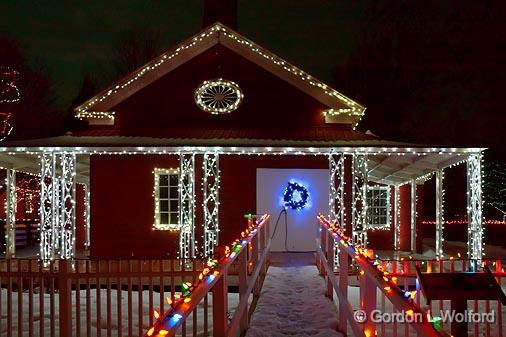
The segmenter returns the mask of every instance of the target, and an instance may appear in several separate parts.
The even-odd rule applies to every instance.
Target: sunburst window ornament
[[[202,110],[214,114],[226,114],[236,110],[241,103],[244,96],[239,86],[234,82],[220,78],[218,79],[205,81],[199,86],[195,92],[195,102]]]

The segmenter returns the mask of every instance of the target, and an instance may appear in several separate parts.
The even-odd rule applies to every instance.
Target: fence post
[[[348,253],[344,247],[339,242],[339,287],[344,298],[348,298],[348,277],[349,261],[349,257]],[[339,326],[340,330],[346,333],[347,331],[347,319],[345,314],[347,302],[339,300]]]
[[[246,301],[247,303],[249,295],[246,291],[248,287],[248,270],[247,247],[242,250],[238,257],[239,269],[239,294],[240,298],[239,302]],[[248,326],[248,307],[247,307],[241,315],[240,324],[240,336],[247,330]]]
[[[253,268],[256,268],[258,264],[259,252],[259,241],[260,233],[257,232],[252,241],[252,255],[251,260]],[[261,275],[258,276],[256,280],[253,289],[253,294],[254,298],[258,298],[260,294],[260,289]]]
[[[334,275],[333,271],[334,269],[334,239],[332,234],[328,231],[325,231],[328,233],[326,239],[326,245],[327,263],[329,267],[329,273],[327,276],[327,284],[326,295],[329,299],[333,300],[333,287],[331,279]]]
[[[227,316],[228,302],[227,304],[228,288],[227,275],[228,271],[225,270],[214,286],[213,289],[213,336],[226,336],[227,329],[228,325]]]
[[[360,277],[360,305],[361,309],[365,312],[366,316],[366,320],[363,325],[364,333],[367,336],[375,336],[376,331],[376,327],[374,322],[370,319],[372,311],[376,309],[376,286],[370,276],[365,274]]]
[[[71,280],[69,274],[71,271],[70,260],[58,260],[59,268],[58,277],[59,303],[59,326],[60,336],[64,337],[68,336],[72,336],[72,304],[71,289],[72,291]]]

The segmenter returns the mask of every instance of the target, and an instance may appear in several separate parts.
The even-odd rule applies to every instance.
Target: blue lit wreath
[[[303,186],[295,182],[289,182],[284,193],[283,199],[285,206],[290,208],[294,210],[299,210],[304,208],[307,204],[309,196],[308,190]]]

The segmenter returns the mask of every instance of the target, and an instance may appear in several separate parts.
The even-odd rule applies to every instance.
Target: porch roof
[[[419,179],[440,169],[444,169],[466,160],[470,154],[480,154],[485,148],[459,148],[433,147],[381,140],[373,136],[368,140],[326,140],[310,141],[275,139],[255,139],[241,138],[233,139],[209,138],[205,139],[136,137],[116,136],[85,136],[77,137],[68,135],[51,138],[4,142],[0,148],[0,166],[34,173],[38,173],[38,161],[35,156],[42,151],[70,151],[78,154],[77,166],[78,181],[87,181],[89,174],[89,155],[96,153],[125,154],[164,154],[184,152],[193,152],[197,153],[212,152],[234,155],[263,155],[274,154],[297,155],[328,155],[332,152],[355,153],[366,154],[368,159],[368,177],[370,181],[390,185],[402,184],[415,179]]]

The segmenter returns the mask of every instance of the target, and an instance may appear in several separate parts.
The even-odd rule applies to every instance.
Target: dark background
[[[492,147],[489,153],[502,160],[505,151],[503,131],[506,125],[503,96],[506,88],[506,31],[504,23],[505,5],[499,1],[349,1],[297,0],[251,1],[239,0],[238,5],[238,31],[324,81],[369,108],[359,127],[388,139],[443,145]],[[93,87],[84,91],[93,92],[113,81],[113,48],[127,32],[151,33],[156,36],[157,53],[200,30],[202,25],[203,1],[172,0],[168,1],[88,1],[84,3],[19,1],[0,4],[0,34],[18,43],[29,67],[42,67],[51,87],[53,110],[68,118],[63,124],[44,123],[45,133],[59,133],[69,128],[68,109],[71,102],[78,103],[83,97],[76,99],[86,73],[93,78]],[[19,129],[17,136],[31,135]]]

